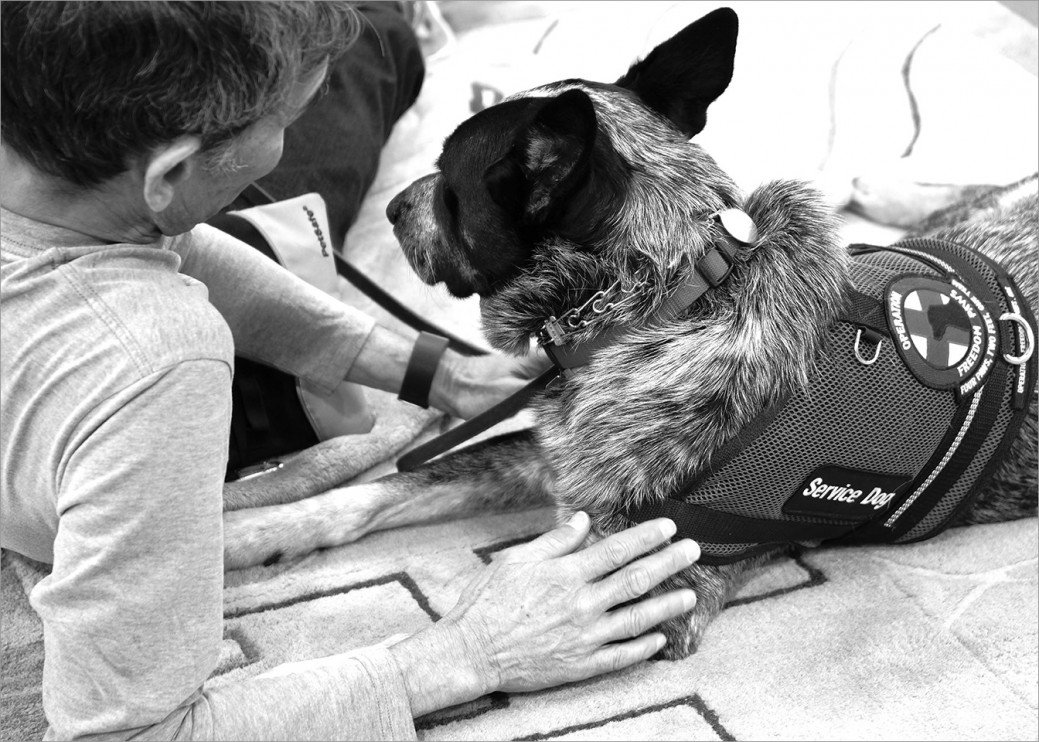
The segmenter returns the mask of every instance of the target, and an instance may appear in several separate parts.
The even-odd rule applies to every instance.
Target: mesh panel
[[[877,362],[865,367],[854,356],[856,328],[840,322],[829,332],[830,345],[820,357],[818,373],[807,393],[793,397],[770,425],[768,433],[757,438],[685,498],[689,502],[750,517],[787,521],[809,520],[782,514],[782,506],[812,471],[830,465],[915,477],[938,447],[957,408],[953,392],[930,389],[919,383],[902,362],[889,340],[885,339]],[[1002,408],[990,434],[962,477],[916,526],[898,540],[905,541],[925,535],[948,519],[999,444],[1010,418],[1009,399],[1013,384],[1006,384]],[[851,271],[857,290],[883,303],[885,287],[894,275],[908,273],[935,274],[929,264],[888,250],[856,256]],[[969,251],[956,250],[956,254],[977,270],[996,297],[1003,291],[983,260]],[[740,554],[756,544],[701,544],[706,553],[724,558]]]
[[[820,362],[820,378],[806,394],[793,398],[770,426],[769,435],[760,437],[714,475],[687,500],[700,504],[720,505],[720,509],[761,518],[784,518],[780,508],[810,472],[821,466],[833,465],[914,476],[937,447],[955,409],[952,393],[924,388],[905,367],[887,340],[875,365],[863,366],[854,359],[855,329],[842,323],[830,334],[834,342]]]
[[[879,265],[880,260],[877,256],[869,255],[862,258],[852,264],[852,275],[857,290],[878,301],[883,301],[883,295],[886,285],[893,275],[892,271]],[[901,265],[905,266],[905,259],[897,256],[902,261]],[[912,260],[914,268],[918,265]],[[890,255],[890,253],[882,253],[882,255]]]
[[[958,505],[962,498],[974,483],[1000,443],[1003,439],[1013,411],[1010,406],[1010,399],[1013,392],[1013,384],[1007,383],[1004,388],[1000,411],[984,442],[969,465],[950,490],[941,498],[924,518],[896,542],[902,542],[918,538],[940,525]]]
[[[925,388],[910,374],[887,339],[875,364],[866,367],[854,359],[855,328],[841,322],[831,333],[831,346],[819,361],[819,376],[808,392],[792,398],[770,426],[768,434],[759,437],[685,499],[690,502],[753,517],[786,520],[805,520],[786,516],[780,510],[810,472],[827,464],[914,477],[937,447],[956,408],[952,393]]]

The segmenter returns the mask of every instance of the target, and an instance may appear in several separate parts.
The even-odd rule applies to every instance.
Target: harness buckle
[[[564,345],[565,333],[557,318],[552,316],[543,324],[543,332],[553,345]]]

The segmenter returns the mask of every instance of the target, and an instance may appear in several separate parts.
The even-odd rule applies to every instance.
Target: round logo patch
[[[932,388],[961,387],[962,392],[969,393],[983,380],[995,356],[997,336],[994,323],[984,305],[957,279],[946,282],[922,276],[903,276],[893,281],[887,289],[886,306],[888,321],[898,352],[916,378]]]

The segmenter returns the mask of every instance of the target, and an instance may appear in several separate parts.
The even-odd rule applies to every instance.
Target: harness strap
[[[1005,396],[1013,396],[1013,391],[1008,392],[1008,375],[1022,374],[1021,382],[1030,398],[1034,382],[1035,359],[1020,369],[1012,369],[1001,358],[996,360],[986,380],[961,407],[937,451],[906,492],[906,499],[883,525],[888,534],[883,540],[899,540],[913,529],[943,497],[949,489],[963,477],[991,434],[998,420]],[[931,238],[916,238],[902,241],[891,247],[915,257],[922,251],[939,257],[970,285],[995,318],[1000,315],[1002,302],[1009,300],[1006,295],[1000,297],[989,288],[980,270],[987,270],[1004,292],[1016,290],[1016,284],[1001,266],[980,253],[971,253],[961,246]],[[912,540],[920,540],[942,530],[956,512],[960,512],[972,502],[980,485],[998,462],[998,452],[990,452],[984,472],[974,474],[971,486],[950,516]],[[1003,451],[1013,438],[1025,415],[1025,409],[1016,409],[1004,426],[999,451]],[[1010,329],[1004,322],[996,326],[999,347],[1008,348],[1014,345]],[[1020,308],[1028,323],[1036,322],[1026,302]],[[983,268],[979,269],[967,259],[971,254]],[[1029,366],[1033,371],[1033,377],[1028,384]],[[879,532],[875,525],[870,531]]]
[[[785,521],[762,519],[725,512],[671,498],[646,503],[627,512],[629,517],[636,523],[659,517],[671,518],[677,526],[676,539],[688,537],[703,542],[721,544],[738,544],[822,540],[841,537],[861,524],[795,520]]]
[[[851,287],[848,292],[848,303],[845,310],[841,315],[841,319],[852,324],[867,328],[885,336],[890,335],[883,303]]]

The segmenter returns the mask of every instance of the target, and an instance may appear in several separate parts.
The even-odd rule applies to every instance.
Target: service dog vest
[[[1036,380],[1034,315],[1010,276],[992,260],[961,245],[929,239],[912,239],[887,248],[853,245],[853,287],[846,312],[832,327],[809,390],[789,396],[763,413],[713,456],[707,471],[670,497],[629,512],[634,521],[667,516],[678,524],[677,538],[692,537],[700,543],[704,564],[726,564],[791,543],[902,543],[926,539],[943,531],[970,503],[995,470],[1026,416]]]

